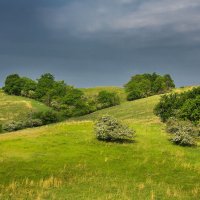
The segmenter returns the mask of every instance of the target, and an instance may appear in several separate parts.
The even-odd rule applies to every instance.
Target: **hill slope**
[[[80,88],[86,95],[87,96],[94,96],[98,95],[99,92],[105,90],[110,92],[114,92],[119,95],[121,102],[127,101],[126,100],[126,94],[124,90],[124,88],[113,86],[100,86],[102,87],[86,88]]]
[[[78,121],[65,122],[53,125],[6,134],[0,136],[0,195],[1,199],[88,199],[129,199],[133,200],[160,199],[165,200],[170,199],[199,200],[200,194],[200,182],[199,178],[200,174],[200,148],[185,148],[173,145],[168,141],[168,137],[164,130],[164,126],[153,114],[153,108],[160,96],[155,96],[146,99],[142,99],[134,102],[126,102],[119,106],[83,117],[89,121]],[[110,113],[126,121],[130,127],[136,130],[137,134],[134,143],[128,144],[108,143],[96,141],[93,129],[93,124],[92,120],[102,113]]]
[[[8,121],[23,118],[27,115],[28,112],[33,111],[39,111],[48,110],[49,108],[43,104],[34,100],[22,97],[7,95],[1,90],[0,91],[0,123],[4,123]]]

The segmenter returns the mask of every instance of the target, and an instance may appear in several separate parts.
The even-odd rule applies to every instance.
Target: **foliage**
[[[42,120],[40,119],[30,119],[32,118],[25,120],[23,124],[24,124],[24,128],[29,128],[42,126],[43,124]]]
[[[26,127],[24,126],[23,121],[12,121],[3,125],[3,130],[8,131],[6,132],[10,132],[20,130]]]
[[[132,100],[143,98],[156,94],[160,94],[166,92],[175,87],[175,86],[174,82],[169,74],[162,76],[155,73],[151,74],[139,74],[132,77],[130,81],[126,84],[125,85],[125,89],[128,95],[127,96],[127,100],[131,101]]]
[[[23,96],[31,98],[35,98],[35,91],[37,87],[37,83],[31,79],[30,79],[26,77],[22,77],[21,79],[22,85],[21,92],[21,96]]]
[[[28,117],[28,119],[21,121],[23,120],[16,121],[12,121],[7,123],[3,125],[3,130],[9,132],[11,132],[24,129],[27,128],[29,128],[38,127],[43,125],[43,122],[39,119],[29,119]]]
[[[56,81],[53,75],[49,73],[45,73],[36,81],[30,79],[26,77],[21,77],[17,74],[11,75],[6,78],[5,86],[4,91],[9,94],[19,95],[35,99],[46,104],[47,106],[51,107],[56,111],[60,112],[62,116],[66,118],[80,116],[93,112],[99,109],[106,108],[115,105],[119,105],[119,99],[118,95],[113,92],[109,92],[105,91],[99,92],[99,96],[91,98],[86,96],[82,90],[73,87],[68,85],[63,81]]]
[[[53,123],[58,122],[60,121],[60,117],[58,113],[54,111],[49,110],[47,111],[32,113],[32,114],[31,118],[37,120],[41,120],[42,124],[45,125]]]
[[[102,108],[106,108],[111,107],[117,105],[121,104],[120,103],[120,100],[118,95],[116,93],[103,90],[104,91],[100,91],[97,97],[97,100],[100,106],[98,107]]]
[[[13,75],[9,75],[6,79],[4,88],[3,88],[5,92],[11,95],[19,95],[21,94],[22,86],[22,82],[23,82],[18,74],[11,74]]]
[[[130,130],[127,126],[122,124],[116,119],[112,117],[107,115],[100,118],[96,124],[95,127],[96,136],[98,140],[112,141],[116,141],[120,140],[121,141],[126,140],[130,140],[133,138],[134,132],[135,131]]]
[[[47,74],[40,75],[42,76],[37,80],[38,82],[36,90],[36,98],[40,100],[45,97],[46,97],[46,103],[49,104],[50,98],[49,100],[50,96],[49,92],[53,87],[55,79],[53,75],[49,73],[45,73]]]
[[[199,94],[196,98],[192,99],[187,99],[185,103],[184,103],[180,109],[180,116],[181,118],[189,120],[194,122],[198,122],[200,119],[200,96]]]
[[[189,91],[182,93],[178,94],[176,93],[162,96],[160,101],[156,106],[154,110],[155,114],[160,117],[163,122],[166,122],[169,118],[173,117],[185,120],[189,120],[193,122],[193,123],[197,123],[200,119],[200,86]]]
[[[199,135],[199,130],[200,130],[198,126],[199,125],[194,125],[192,122],[188,121],[180,120],[175,118],[171,118],[167,121],[166,126],[166,131],[169,133],[175,134],[176,133],[180,130],[183,129],[188,132],[191,136],[196,137],[200,136]]]
[[[179,129],[174,135],[171,140],[172,140],[172,142],[178,145],[183,146],[194,146],[196,145],[194,137],[191,135],[190,130],[186,129],[189,127],[180,127]]]

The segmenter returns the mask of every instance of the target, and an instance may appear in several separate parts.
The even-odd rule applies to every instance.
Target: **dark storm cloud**
[[[0,79],[1,85],[6,75],[10,73],[17,73],[35,78],[45,72],[50,72],[55,74],[58,79],[63,79],[70,84],[83,87],[99,85],[121,85],[127,81],[131,75],[138,73],[151,72],[155,71],[159,73],[168,73],[172,74],[178,85],[199,84],[200,65],[200,0],[90,0],[9,0],[0,0]]]

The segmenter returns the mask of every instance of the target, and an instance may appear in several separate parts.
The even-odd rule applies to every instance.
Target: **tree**
[[[167,74],[167,75],[162,76],[155,73],[151,74],[146,74],[148,73],[144,74],[140,74],[133,76],[129,82],[124,86],[127,93],[127,99],[129,100],[133,100],[142,98],[150,96],[156,94],[158,94],[166,92],[172,88],[175,87],[173,80],[172,80],[170,75]]]
[[[19,96],[21,93],[22,88],[23,86],[23,82],[19,75],[17,74],[14,74],[7,76],[5,83],[5,84],[4,88],[3,88],[5,92],[11,95],[15,95]]]
[[[159,103],[156,106],[154,110],[155,114],[160,117],[163,122],[167,121],[169,118],[173,117],[186,120],[190,120],[191,122],[196,123],[200,120],[200,86],[189,91],[179,94],[178,93],[167,95],[162,96]]]
[[[186,119],[192,121],[196,123],[200,120],[200,95],[199,95],[194,99],[188,99],[183,105],[180,110],[180,114],[179,114],[181,118]]]
[[[21,91],[21,95],[26,97],[33,98],[33,91],[34,93],[37,87],[37,83],[31,79],[26,77],[22,77],[21,79],[23,83],[22,89]]]
[[[175,88],[175,84],[173,80],[169,74],[165,74],[167,75],[164,75],[165,82],[167,87],[167,89]]]
[[[40,100],[52,89],[55,82],[55,80],[53,79],[55,79],[53,75],[49,73],[45,73],[47,74],[43,74],[38,80],[38,82],[36,92],[36,97]],[[50,97],[50,94],[47,96]]]
[[[125,90],[128,94],[127,99],[129,100],[133,100],[143,98],[149,96],[151,92],[151,81],[147,78],[147,74],[145,75],[137,75],[133,76],[129,82],[125,85]]]
[[[97,97],[97,100],[100,105],[101,108],[105,108],[113,106],[118,105],[120,104],[120,100],[119,97],[116,93],[105,91],[100,91]]]

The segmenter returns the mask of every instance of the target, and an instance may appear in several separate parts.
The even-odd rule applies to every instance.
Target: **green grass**
[[[22,97],[7,95],[1,90],[0,91],[0,123],[2,123],[2,124],[12,120],[16,120],[23,119],[29,112],[34,111],[41,111],[48,110],[49,108],[43,104],[34,100]]]
[[[98,95],[99,92],[105,90],[110,92],[114,92],[119,95],[121,102],[127,101],[126,100],[126,94],[124,90],[125,89],[121,87],[111,86],[102,86],[102,87],[86,88],[80,88],[86,95],[87,96],[94,96]]]
[[[164,125],[153,114],[153,108],[159,99],[159,95],[132,102],[125,102],[118,106],[97,112],[87,116],[70,121],[65,122],[33,129],[28,129],[14,133],[0,135],[0,199],[58,199],[77,200],[88,199],[137,200],[178,200],[200,200],[200,148],[179,147],[174,145],[168,140],[168,136],[164,130]],[[132,128],[136,130],[136,135],[134,143],[129,144],[109,143],[96,141],[94,133],[94,121],[100,114],[109,113],[119,118],[128,124]]]

